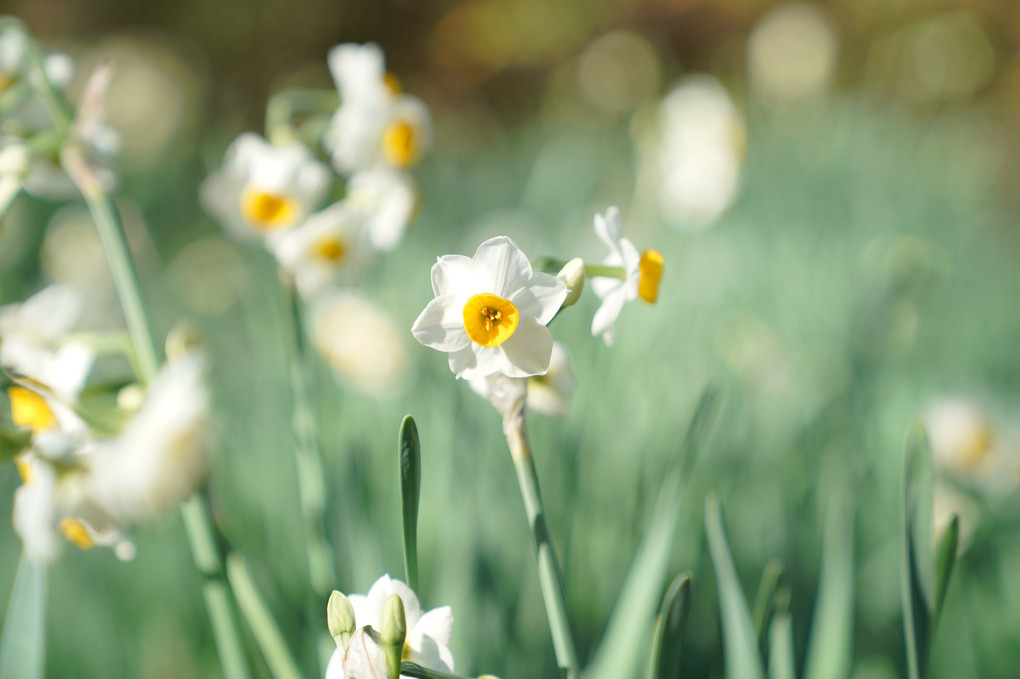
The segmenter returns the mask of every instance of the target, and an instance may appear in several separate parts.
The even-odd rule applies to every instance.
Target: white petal
[[[487,278],[472,258],[460,255],[445,255],[438,258],[431,270],[431,281],[434,294],[438,296],[443,295],[454,295],[464,298],[486,290]]]
[[[512,294],[509,299],[517,308],[521,315],[537,318],[543,325],[548,324],[559,310],[567,295],[568,290],[565,283],[554,276],[540,272],[535,272],[527,285]]]
[[[512,368],[501,347],[487,348],[471,342],[467,350],[473,352],[473,360],[468,367],[456,372],[458,377],[469,380],[498,373],[503,373]],[[453,367],[453,361],[451,357],[451,370]]]
[[[52,285],[34,295],[22,304],[19,313],[21,323],[33,333],[48,341],[55,341],[70,330],[80,317],[83,305],[81,294],[75,289],[66,285]]]
[[[417,637],[428,636],[443,645],[449,645],[454,619],[451,606],[441,606],[424,613],[413,628],[408,624],[412,636]]]
[[[505,236],[499,236],[483,242],[476,251],[473,260],[484,268],[489,280],[489,286],[487,291],[505,298],[511,293],[526,285],[532,277],[533,270],[526,256],[513,240]]]
[[[604,297],[601,305],[594,315],[591,328],[593,336],[603,335],[607,345],[612,345],[612,336],[611,332],[616,321],[620,314],[627,299],[626,291],[622,286]]]
[[[369,615],[368,606],[368,600],[366,595],[358,594],[349,594],[348,597],[354,611],[356,624],[358,628],[371,624],[368,620]]]
[[[344,676],[353,679],[387,679],[388,673],[385,655],[381,646],[362,630],[357,630],[350,639],[343,663]]]
[[[430,637],[423,637],[417,647],[411,645],[410,661],[430,669],[454,673],[454,663],[452,654],[446,645],[440,644],[434,639]]]
[[[367,596],[367,602],[370,622],[356,621],[359,626],[370,624],[377,630],[381,629],[382,610],[386,600],[393,594],[400,596],[404,607],[406,624],[408,628],[412,628],[420,620],[422,612],[420,604],[415,593],[404,582],[391,578],[388,574],[381,577],[373,584]]]
[[[332,653],[328,662],[325,673],[325,679],[345,679],[343,668],[343,657],[339,648],[337,648]]]
[[[486,377],[486,375],[471,376],[477,362],[477,357],[472,344],[470,344],[459,350],[449,353],[449,366],[451,370],[457,377],[470,380],[476,377]]]
[[[510,369],[503,372],[509,377],[527,377],[546,373],[550,363],[553,344],[553,340],[550,331],[536,319],[529,317],[521,317],[513,335],[501,345],[510,364]]]
[[[612,251],[617,250],[622,234],[619,219],[619,211],[617,207],[613,206],[606,210],[605,215],[600,215],[596,214],[594,220],[594,228],[598,237]]]
[[[443,296],[432,299],[413,324],[412,333],[416,339],[424,345],[445,352],[457,351],[467,346],[471,342],[464,328],[463,311],[452,296]]]

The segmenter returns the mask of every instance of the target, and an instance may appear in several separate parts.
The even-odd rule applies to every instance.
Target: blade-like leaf
[[[784,563],[778,559],[773,559],[768,562],[763,570],[756,595],[753,608],[753,618],[759,644],[764,644],[770,621],[770,617],[774,609],[773,605],[776,591],[784,572]]]
[[[838,497],[830,502],[826,524],[821,574],[807,655],[805,679],[841,679],[848,676],[851,663],[853,631],[854,564],[853,547],[854,510],[848,498]]]
[[[682,572],[675,577],[664,595],[659,614],[656,618],[648,674],[648,679],[674,679],[679,676],[681,655],[691,599],[691,576],[689,572]]]
[[[415,420],[408,414],[402,421],[399,432],[398,445],[401,498],[403,541],[405,571],[407,583],[412,590],[418,591],[417,525],[420,495],[421,472],[420,442]]]
[[[769,666],[768,673],[769,679],[795,679],[795,666],[792,633],[792,624],[791,617],[788,611],[774,613],[769,629]]]
[[[933,476],[931,452],[926,432],[919,421],[910,428],[906,442],[901,566],[903,618],[907,657],[908,675],[909,679],[921,679],[926,676],[931,628],[932,603],[934,599],[934,561],[932,531],[933,497]]]
[[[753,622],[734,566],[724,530],[719,502],[713,494],[706,501],[706,513],[705,520],[707,537],[717,580],[724,640],[726,667],[726,678],[731,679],[763,679],[764,675]]]
[[[699,450],[704,447],[717,418],[719,401],[717,392],[710,387],[702,396],[680,448],[680,453],[662,486],[651,521],[636,555],[594,660],[585,676],[589,679],[622,679],[639,676],[648,655],[656,612],[660,603],[663,584],[679,517],[682,484]]]
[[[40,679],[44,676],[45,642],[46,574],[44,567],[30,560],[23,554],[20,559],[4,621],[3,628],[0,632],[0,679]]]
[[[936,556],[936,582],[933,629],[936,626],[941,613],[950,578],[956,561],[959,541],[959,517],[954,514],[939,541]]]

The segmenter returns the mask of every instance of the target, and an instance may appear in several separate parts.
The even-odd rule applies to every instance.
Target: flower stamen
[[[320,240],[315,243],[312,248],[313,253],[320,258],[334,264],[339,263],[345,256],[347,252],[347,247],[345,242],[339,238],[335,237],[328,237]]]
[[[384,154],[388,163],[394,167],[405,168],[412,166],[417,162],[421,152],[421,147],[419,134],[412,124],[404,120],[399,120],[390,124],[385,130],[382,143]]]
[[[270,231],[291,225],[296,220],[299,208],[296,200],[284,194],[274,194],[261,191],[247,186],[240,197],[240,210],[243,217],[251,226],[260,231]]]

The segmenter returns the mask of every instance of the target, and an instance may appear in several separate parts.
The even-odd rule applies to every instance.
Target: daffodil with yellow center
[[[526,256],[512,240],[504,236],[491,239],[481,244],[473,257],[451,255],[441,256],[432,269],[432,285],[435,296],[413,324],[412,333],[422,344],[449,354],[450,368],[459,378],[472,379],[497,374],[518,378],[544,374],[549,366],[553,343],[547,325],[560,308],[567,295],[567,286],[554,276],[534,271]]]
[[[614,325],[625,304],[629,301],[639,298],[653,305],[657,300],[664,267],[664,257],[658,250],[647,250],[641,254],[629,239],[623,237],[619,221],[619,209],[611,206],[604,215],[596,215],[594,221],[596,234],[610,250],[600,265],[588,267],[591,288],[602,301],[592,320],[592,335],[602,335],[607,345],[611,345],[614,338]]]
[[[273,247],[273,251],[281,267],[292,276],[301,294],[308,296],[328,286],[343,282],[353,282],[360,270],[369,260],[371,253],[364,244],[360,232],[364,220],[362,214],[344,201],[340,201],[312,215],[301,225],[282,236]]]

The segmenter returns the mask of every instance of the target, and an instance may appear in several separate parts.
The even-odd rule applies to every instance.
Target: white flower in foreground
[[[510,238],[502,236],[488,240],[481,244],[472,258],[459,255],[447,255],[439,258],[430,273],[435,297],[418,317],[412,328],[413,335],[424,345],[448,353],[450,368],[459,378],[470,379],[500,373],[514,379],[547,373],[554,343],[547,325],[559,310],[568,293],[566,284],[553,276],[534,271],[526,256]]]
[[[381,251],[391,251],[401,240],[406,229],[415,216],[419,198],[417,188],[408,173],[390,168],[377,168],[356,173],[348,180],[346,201],[363,214],[367,238],[374,249]]]
[[[202,355],[190,353],[169,360],[149,386],[145,401],[115,439],[98,443],[91,457],[87,489],[94,502],[118,521],[132,523],[148,520],[184,501],[205,479],[208,469],[208,448],[210,396],[205,380],[205,361]]]
[[[273,247],[273,251],[281,267],[293,276],[301,295],[309,296],[323,288],[337,283],[353,281],[365,265],[369,253],[363,245],[360,233],[364,217],[345,201],[340,201],[312,215],[301,225],[285,233]]]
[[[414,166],[429,147],[431,138],[431,122],[427,107],[416,97],[400,94],[398,81],[386,72],[382,50],[375,44],[358,45],[349,43],[333,47],[327,60],[341,99],[341,103],[323,140],[337,170],[344,175],[386,164],[397,169]]]
[[[393,594],[397,594],[403,603],[406,626],[405,646],[401,658],[427,668],[448,673],[454,673],[454,659],[448,647],[454,621],[451,607],[444,606],[424,612],[415,593],[403,582],[384,575],[375,582],[366,595],[348,595],[354,610],[358,630],[350,640],[347,661],[339,648],[333,653],[326,671],[326,679],[359,679],[371,677],[387,677],[385,661],[377,644],[369,637],[361,637],[364,627],[370,626],[377,631],[381,630],[384,603]],[[352,652],[356,658],[358,673],[344,671],[353,669]]]
[[[76,289],[66,286],[58,285],[45,288],[25,301],[0,307],[0,366],[9,372],[46,383],[54,353],[81,316],[83,301]]]
[[[255,133],[246,133],[239,136],[227,149],[222,166],[205,180],[201,188],[201,199],[205,209],[236,237],[249,240],[267,237],[271,239],[303,222],[322,202],[328,190],[331,178],[328,168],[313,157],[308,149],[297,143],[273,145]]]
[[[593,335],[602,335],[607,345],[612,345],[614,334],[614,324],[626,303],[639,297],[650,304],[656,302],[664,264],[662,254],[654,249],[639,253],[631,241],[623,237],[619,220],[619,209],[611,206],[604,215],[595,215],[594,226],[597,235],[609,249],[609,255],[601,262],[603,266],[622,268],[623,278],[592,276],[590,280],[591,287],[602,302],[594,316],[591,329]]]
[[[549,368],[546,374],[527,378],[525,403],[529,410],[560,417],[566,416],[574,384],[574,380],[566,349],[560,342],[554,342]],[[476,393],[490,401],[502,413],[510,412],[519,397],[517,392],[525,385],[518,383],[522,380],[510,380],[499,373],[485,377],[478,377],[470,380],[470,386]]]
[[[341,376],[358,388],[378,396],[391,395],[409,382],[410,363],[404,339],[388,315],[376,305],[354,292],[341,291],[313,300],[311,307],[311,333],[314,346],[327,363]]]

